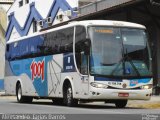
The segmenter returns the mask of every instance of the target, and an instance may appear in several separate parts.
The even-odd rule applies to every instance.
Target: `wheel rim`
[[[72,89],[70,88],[68,88],[67,93],[67,103],[71,103],[72,95]]]
[[[20,100],[22,96],[21,86],[18,90],[18,100]]]

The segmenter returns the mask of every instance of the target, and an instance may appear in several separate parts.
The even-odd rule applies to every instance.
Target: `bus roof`
[[[87,20],[83,21],[74,21],[70,22],[67,24],[61,26],[59,25],[58,27],[54,27],[57,26],[57,25],[49,27],[48,29],[45,29],[41,31],[34,33],[31,35],[26,36],[18,38],[19,39],[10,40],[6,43],[8,44],[19,41],[25,39],[40,35],[54,31],[66,28],[75,26],[80,25],[87,27],[88,26],[109,26],[122,27],[137,28],[142,29],[146,29],[145,26],[139,24],[128,22],[119,21],[107,20]]]
[[[128,22],[119,21],[107,20],[88,20],[86,21],[79,21],[71,22],[71,24],[78,24],[86,26],[91,26],[93,25],[98,26],[96,25],[105,26],[113,26],[122,27],[126,27],[137,28],[146,29],[145,26],[139,24]]]

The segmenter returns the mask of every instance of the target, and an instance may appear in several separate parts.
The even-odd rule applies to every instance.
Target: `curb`
[[[0,96],[6,96],[5,92],[0,92]]]

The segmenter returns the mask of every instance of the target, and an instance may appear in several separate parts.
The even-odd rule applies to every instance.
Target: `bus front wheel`
[[[78,104],[78,100],[74,99],[73,97],[73,93],[71,85],[69,84],[66,89],[65,92],[64,97],[64,101],[67,106],[72,107],[77,105]]]
[[[124,108],[127,104],[128,100],[117,100],[115,103],[116,107],[119,108]]]
[[[59,98],[53,98],[52,101],[54,105],[63,105],[63,99]]]
[[[22,93],[22,89],[21,84],[18,84],[16,90],[17,101],[20,103],[28,103],[32,102],[33,98],[28,96],[23,96]]]

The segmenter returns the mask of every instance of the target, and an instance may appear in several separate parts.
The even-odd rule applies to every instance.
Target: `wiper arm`
[[[123,76],[125,73],[125,60],[123,47],[121,51],[122,53],[122,58],[121,59],[113,70],[112,69],[111,75],[112,75],[116,72],[118,68],[121,64],[122,62],[123,66]]]
[[[126,51],[126,55],[125,57],[123,52],[123,57],[122,58],[113,70],[112,69],[111,75],[113,75],[121,64],[122,62],[123,68],[123,75],[125,75],[126,74],[125,69],[125,62],[128,61],[131,65],[135,71],[136,73],[139,77],[141,76],[138,70],[132,61],[132,60],[128,55],[127,48]]]
[[[133,63],[131,57],[128,56],[128,52],[126,48],[126,61],[130,61],[129,62],[135,71],[136,73],[139,77],[141,76],[138,70],[134,64]]]
[[[124,58],[122,56],[122,58],[113,70],[112,69],[111,75],[113,75],[121,64],[122,61],[124,64]]]

